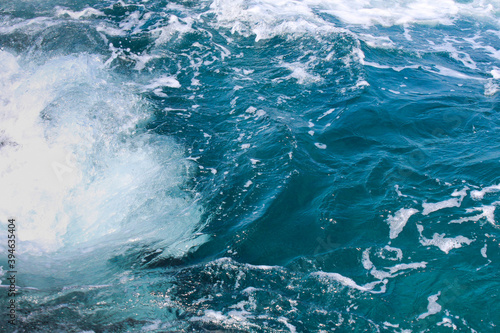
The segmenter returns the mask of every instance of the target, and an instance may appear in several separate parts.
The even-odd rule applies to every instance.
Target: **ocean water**
[[[500,204],[500,3],[496,0],[293,0],[141,0],[0,0],[0,287],[1,332],[500,332],[500,216],[496,209]],[[8,218],[16,219],[16,295],[9,297]],[[8,323],[10,301],[16,302],[16,324]]]

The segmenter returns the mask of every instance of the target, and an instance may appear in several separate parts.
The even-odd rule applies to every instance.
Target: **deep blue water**
[[[22,1],[0,1],[0,220],[2,332],[496,332],[500,330],[499,220],[495,209],[500,203],[500,121],[498,101],[500,78],[500,4],[496,1],[333,1],[329,0],[175,1]],[[7,323],[8,218],[16,218],[17,311],[16,325]]]

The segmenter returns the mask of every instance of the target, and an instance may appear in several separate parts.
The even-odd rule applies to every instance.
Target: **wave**
[[[193,174],[192,162],[187,160],[182,147],[171,138],[153,133],[144,127],[151,115],[147,102],[106,70],[102,58],[94,55],[62,56],[35,65],[4,51],[0,51],[0,60],[2,64],[1,79],[2,121],[0,127],[1,139],[0,184],[2,188],[0,214],[1,223],[14,216],[19,222],[18,239],[19,253],[26,257],[52,255],[54,261],[65,261],[74,252],[98,253],[102,262],[133,247],[147,247],[157,260],[163,257],[181,257],[207,240],[200,217],[203,212],[198,195],[186,185]]]

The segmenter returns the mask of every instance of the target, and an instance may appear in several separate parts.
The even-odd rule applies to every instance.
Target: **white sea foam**
[[[82,10],[77,12],[67,9],[60,7],[56,7],[56,15],[61,16],[67,15],[71,17],[73,19],[78,19],[85,18],[93,16],[103,16],[106,15],[102,12],[93,8],[88,7]]]
[[[481,248],[480,252],[483,257],[486,258],[487,258],[487,245],[486,242],[483,248]]]
[[[391,49],[395,47],[395,45],[393,41],[387,36],[374,36],[370,34],[365,33],[363,34],[359,34],[359,37],[369,46],[375,48],[387,48]]]
[[[386,322],[383,323],[384,326],[388,327],[399,328],[399,324],[392,324],[386,321]]]
[[[205,309],[203,316],[195,316],[190,318],[189,321],[193,322],[197,322],[214,323],[230,327],[249,328],[257,329],[260,327],[248,320],[256,317],[250,311],[243,310],[231,310],[225,314],[221,311],[217,311],[209,309]],[[295,327],[287,322],[285,317],[281,317],[277,320],[282,323],[293,332],[291,329]]]
[[[334,107],[333,109],[330,109],[325,112],[320,116],[317,119],[318,121],[327,116],[328,115],[329,115],[335,111]]]
[[[422,206],[424,209],[422,213],[423,215],[427,215],[433,212],[446,208],[456,207],[460,207],[461,204],[467,193],[468,188],[467,187],[460,191],[453,191],[452,196],[457,197],[459,198],[453,198],[439,202],[435,203],[423,203]]]
[[[392,278],[402,273],[399,271],[404,271],[412,269],[426,268],[428,262],[410,263],[406,263],[398,264],[394,266],[390,267],[385,267],[382,269],[378,269],[374,266],[369,257],[370,253],[370,247],[363,252],[362,257],[362,265],[366,270],[370,270],[370,274],[376,278],[380,280],[385,279]]]
[[[474,62],[469,54],[463,51],[458,50],[454,45],[461,44],[461,41],[449,37],[445,37],[442,43],[432,45],[432,49],[435,51],[446,52],[454,59],[462,63],[466,67],[473,69],[477,69],[477,64]],[[464,74],[457,72],[441,66],[435,66],[440,71],[442,75],[450,76],[460,78],[472,78]]]
[[[427,262],[418,262],[418,263],[398,264],[394,266],[390,267],[386,267],[392,275],[399,272],[400,271],[411,269],[426,268],[427,264]]]
[[[448,254],[450,250],[457,248],[461,248],[463,244],[469,245],[474,241],[463,236],[459,236],[452,238],[446,238],[445,234],[441,234],[435,233],[434,234],[432,239],[425,238],[422,234],[423,230],[424,230],[422,225],[417,225],[418,230],[420,234],[420,243],[425,246],[436,246],[442,251]]]
[[[417,69],[421,67],[420,65],[397,66],[392,66],[384,65],[377,63],[368,61],[364,61],[363,63],[364,65],[376,68],[383,69],[391,69],[397,72],[399,72],[405,69]]]
[[[500,21],[496,14],[497,0],[472,0],[465,3],[452,0],[436,1],[425,0],[409,1],[393,1],[363,0],[347,1],[307,0],[293,1],[255,0],[246,1],[214,0],[210,7],[217,19],[215,26],[229,28],[231,32],[247,36],[255,36],[256,41],[272,38],[278,35],[296,38],[306,34],[320,40],[324,36],[341,33],[347,33],[365,42],[368,47],[377,48],[402,48],[398,41],[391,36],[384,35],[367,30],[374,25],[390,26],[399,25],[404,28],[404,38],[412,43],[412,26],[417,25],[452,25],[459,19],[472,17],[479,20],[486,20],[500,27]],[[500,52],[492,46],[479,40],[482,36],[458,39],[445,35],[438,41],[430,41],[421,51],[444,52],[467,68],[467,72],[437,64],[431,67],[423,65],[392,66],[366,61],[365,65],[381,68],[389,68],[396,71],[412,68],[420,68],[438,75],[465,80],[484,80],[484,95],[491,96],[499,92],[499,84],[476,74],[471,74],[470,71],[478,72],[478,64],[462,45],[466,43],[475,49],[482,49],[493,58],[500,59]],[[322,78],[306,67],[295,66],[287,79],[294,78],[300,84],[320,82]],[[364,30],[354,33],[346,28],[342,28],[327,16],[332,16],[347,24],[361,26]],[[361,88],[369,84],[361,78],[355,88]],[[324,60],[328,61],[335,55],[332,51]],[[363,64],[363,58],[352,59]],[[388,91],[398,94],[402,92],[393,89]],[[492,76],[496,73],[493,69]]]
[[[370,248],[367,248],[362,254],[362,264],[364,268],[364,269],[369,270],[373,268],[373,264],[369,258]]]
[[[193,19],[189,17],[181,19],[174,15],[171,15],[169,18],[168,24],[160,26],[150,31],[157,36],[156,45],[161,45],[169,42],[172,38],[178,34],[185,34],[193,30],[192,27]]]
[[[497,67],[493,67],[495,68],[491,70],[490,73],[493,77],[493,79],[500,79],[500,69]]]
[[[475,190],[470,193],[472,199],[478,201],[483,200],[485,194],[490,193],[500,192],[500,184],[497,185],[494,185],[486,187],[481,190]]]
[[[293,72],[284,79],[292,78],[297,79],[298,84],[302,84],[318,82],[322,80],[320,76],[311,74],[307,71],[307,69],[304,64],[297,62],[298,63],[284,64],[282,65],[291,71]]]
[[[455,331],[458,330],[458,327],[454,324],[450,318],[444,317],[443,317],[442,321],[437,323],[437,326],[442,326],[452,328],[454,332]],[[475,330],[471,330],[472,333]]]
[[[42,16],[44,17],[36,17],[31,19],[23,20],[9,19],[9,17],[5,17],[0,23],[0,34],[8,34],[12,33],[16,31],[22,31],[28,34],[33,34],[37,32],[48,28],[55,25],[59,24],[58,22],[48,17]]]
[[[460,206],[461,202],[461,200],[454,198],[450,199],[435,203],[423,203],[422,206],[424,209],[422,213],[423,215],[427,215],[431,213],[445,208],[458,207]]]
[[[314,3],[321,8],[321,12],[326,12],[339,18],[343,21],[350,24],[357,24],[369,26],[377,24],[385,26],[400,25],[406,25],[410,23],[451,25],[454,19],[459,15],[482,17],[493,17],[494,13],[493,0],[487,4],[483,1],[478,0],[468,3],[461,3],[451,0],[445,0],[437,2],[428,0],[406,1],[390,1],[382,2],[375,0],[335,1],[336,2],[310,0],[309,3]]]
[[[180,88],[181,86],[179,82],[173,77],[166,75],[168,76],[162,76],[158,78],[153,80],[149,85],[144,86],[145,89],[149,89],[153,90],[159,87]]]
[[[310,275],[312,276],[316,276],[322,279],[328,279],[336,281],[347,287],[355,289],[366,292],[375,293],[384,293],[386,290],[386,285],[388,281],[386,279],[372,282],[364,285],[358,285],[353,279],[349,278],[337,273],[321,272],[315,272]],[[381,285],[379,290],[374,290],[374,288],[379,285]]]
[[[141,242],[154,242],[165,256],[180,256],[206,240],[199,228],[201,208],[195,201],[177,188],[185,181],[190,167],[183,155],[181,148],[168,137],[137,132],[137,127],[148,118],[147,105],[136,95],[125,88],[105,71],[102,59],[90,55],[58,57],[28,71],[23,70],[15,56],[0,50],[0,118],[0,156],[0,203],[0,220],[5,223],[7,217],[15,217],[23,222],[18,225],[19,251],[33,255],[56,251],[63,248],[80,248],[89,251],[100,246],[110,248]]]
[[[284,317],[280,317],[279,316],[278,321],[282,323],[288,328],[290,333],[296,333],[296,331],[297,331],[295,326],[289,323],[288,324],[288,319]]]
[[[190,318],[190,321],[194,321],[213,322],[221,322],[226,321],[228,317],[222,314],[223,313],[219,311],[209,310],[205,310],[204,315],[203,317],[194,317]]]
[[[439,75],[456,78],[462,79],[475,80],[485,80],[482,78],[468,75],[452,69],[443,66],[437,65],[434,67],[438,70],[435,70],[432,68],[424,66],[422,68],[428,71]]]
[[[232,33],[238,33],[246,36],[255,35],[256,41],[271,38],[277,35],[291,34],[297,36],[308,32],[312,33],[321,32],[333,32],[341,30],[316,15],[309,1],[279,1],[263,0],[259,1],[227,0],[215,0],[211,5],[212,12],[217,16],[218,24],[231,29]]]
[[[399,197],[407,197],[407,195],[402,194],[402,193],[399,188],[399,185],[396,184],[394,187],[395,187],[395,190]]]
[[[220,265],[230,267],[232,268],[237,267],[238,263],[234,261],[234,260],[228,257],[223,257],[212,261],[218,265]],[[244,267],[248,269],[261,270],[281,270],[284,268],[280,266],[259,265],[245,264],[244,263]]]
[[[484,87],[485,90],[484,93],[485,96],[492,96],[496,94],[500,89],[499,85],[492,80],[493,79],[488,79],[485,84]]]
[[[386,245],[383,249],[381,249],[378,255],[382,258],[385,259],[394,261],[398,261],[402,260],[403,256],[403,253],[401,249],[389,246],[390,245]],[[386,251],[390,253],[392,253],[391,252],[396,254],[395,257],[389,257],[383,252]]]
[[[458,224],[465,222],[475,222],[479,221],[484,218],[485,219],[490,223],[495,226],[496,226],[494,213],[495,213],[496,206],[492,205],[488,205],[490,206],[485,206],[466,209],[466,213],[471,213],[477,211],[481,211],[482,213],[474,216],[466,217],[461,217],[461,218],[450,221],[450,223],[460,223]]]
[[[403,229],[410,217],[418,212],[418,210],[411,208],[403,208],[399,210],[393,215],[389,215],[386,221],[389,225],[390,229],[390,239],[395,239]]]
[[[150,324],[146,324],[146,325],[142,327],[142,331],[146,332],[157,331],[162,327],[160,327],[161,321],[162,320],[155,320]]]
[[[429,316],[440,312],[442,308],[437,302],[439,295],[440,297],[441,292],[437,292],[439,293],[432,295],[428,297],[428,301],[427,312],[420,314],[417,319],[420,320],[425,318]]]

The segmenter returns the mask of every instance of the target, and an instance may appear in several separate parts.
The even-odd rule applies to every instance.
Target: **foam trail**
[[[374,294],[379,293],[384,293],[386,290],[386,285],[388,281],[387,279],[376,281],[362,285],[358,285],[355,281],[348,277],[346,277],[338,273],[320,272],[315,272],[310,275],[315,276],[320,278],[334,280],[349,288],[356,289],[360,291],[374,293]],[[373,290],[378,284],[383,284],[378,291]]]
[[[425,246],[436,246],[442,251],[448,254],[450,250],[457,248],[461,248],[463,244],[469,245],[474,241],[463,236],[459,236],[452,238],[446,238],[444,234],[433,233],[433,239],[427,239],[422,235],[423,229],[423,225],[417,225],[418,230],[420,234],[420,243]]]
[[[331,1],[305,0],[292,2],[264,0],[246,2],[240,1],[215,0],[210,7],[217,16],[220,22],[232,22],[231,30],[243,33],[253,30],[258,37],[263,36],[270,32],[268,24],[276,20],[275,29],[283,31],[287,28],[291,31],[296,32],[302,28],[316,29],[322,21],[316,13],[319,12],[329,14],[338,18],[345,23],[365,26],[380,25],[385,26],[402,25],[406,27],[411,23],[426,24],[436,24],[451,25],[455,17],[462,15],[491,18],[495,15],[494,7],[495,1],[473,1],[469,3],[461,3],[451,0],[436,2],[426,0],[410,1],[389,1],[383,2],[371,0],[341,1]],[[290,19],[286,22],[284,18]],[[261,24],[256,24],[260,20]]]
[[[424,209],[422,213],[423,215],[427,215],[431,213],[445,208],[460,207],[461,204],[467,193],[468,188],[467,187],[462,190],[453,192],[452,196],[457,197],[459,198],[453,198],[439,202],[435,203],[423,203],[422,206]]]
[[[474,200],[479,201],[483,199],[485,194],[490,193],[494,193],[500,191],[500,184],[496,185],[494,185],[483,188],[485,189],[479,190],[475,190],[471,192],[471,198]]]
[[[467,209],[466,212],[469,213],[476,211],[481,211],[482,213],[474,216],[468,217],[461,217],[461,218],[450,221],[450,223],[456,223],[460,224],[464,222],[470,222],[468,221],[476,222],[484,218],[490,223],[494,226],[496,226],[494,214],[496,207],[497,206],[491,205],[487,206],[485,206]]]
[[[401,261],[403,257],[403,254],[401,249],[392,247],[388,245],[387,245],[382,249],[380,250],[379,255],[381,258],[390,260],[395,261]],[[395,257],[394,255],[390,256],[385,255],[383,251],[385,251],[389,253],[395,253]]]
[[[404,264],[398,264],[394,266],[390,267],[385,267],[384,270],[380,270],[375,267],[371,261],[369,256],[370,254],[370,247],[363,252],[362,257],[362,265],[366,270],[370,270],[370,274],[379,280],[391,278],[403,273],[398,272],[403,271],[410,269],[414,269],[425,268],[427,267],[427,262],[414,263]]]
[[[426,318],[426,317],[437,313],[441,311],[442,307],[437,302],[439,295],[440,297],[441,292],[437,292],[439,293],[432,295],[428,297],[428,301],[427,312],[420,314],[417,319],[420,320]]]
[[[453,24],[453,18],[459,15],[473,15],[477,17],[490,17],[494,15],[494,8],[491,3],[487,5],[482,1],[473,1],[467,4],[459,3],[452,0],[446,0],[438,2],[434,2],[427,0],[409,1],[390,1],[382,2],[370,0],[358,0],[356,1],[344,1],[322,2],[322,11],[335,16],[339,18],[346,23],[369,26],[376,25],[390,26],[397,25],[407,25],[412,23],[427,24],[437,24],[449,25]],[[309,0],[310,4],[315,1]]]
[[[57,11],[56,10],[56,15],[61,16],[67,15],[73,19],[77,19],[86,18],[93,16],[104,16],[104,13],[98,10],[89,7],[82,10],[78,12],[76,12],[66,9],[60,7],[56,7]]]
[[[395,239],[403,229],[407,222],[410,217],[419,211],[413,208],[405,209],[407,208],[403,208],[399,210],[393,215],[389,215],[386,221],[389,225],[390,229],[390,239]]]

